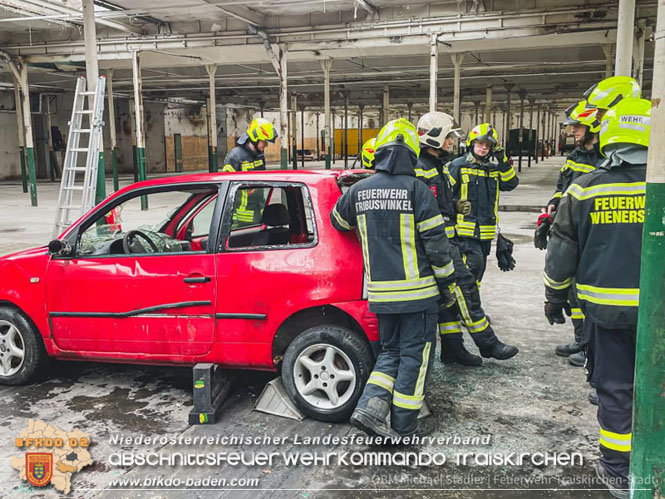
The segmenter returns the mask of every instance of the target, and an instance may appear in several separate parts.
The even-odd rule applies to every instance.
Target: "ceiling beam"
[[[215,0],[204,0],[204,2],[214,7],[227,16],[241,21],[249,25],[257,27],[265,26],[265,16],[249,8],[237,5],[231,6],[222,6],[217,4]]]

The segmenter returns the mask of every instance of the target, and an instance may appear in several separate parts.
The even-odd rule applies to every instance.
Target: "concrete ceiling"
[[[462,97],[467,107],[485,99],[485,88],[492,85],[494,102],[504,103],[508,94],[504,86],[512,84],[513,103],[522,87],[530,98],[564,107],[578,98],[584,90],[605,75],[606,57],[603,48],[615,43],[617,2],[590,1],[581,5],[570,0],[498,0],[433,2],[429,3],[392,0],[163,0],[96,2],[98,50],[102,70],[113,69],[114,90],[121,96],[132,93],[131,53],[140,52],[144,93],[147,98],[183,98],[204,102],[208,92],[208,79],[204,64],[217,64],[216,85],[218,103],[259,105],[262,101],[268,109],[278,106],[279,81],[262,40],[249,27],[264,31],[273,47],[281,46],[287,49],[289,91],[298,93],[300,103],[310,107],[321,107],[323,97],[321,59],[334,59],[331,74],[333,105],[340,106],[348,94],[349,105],[378,106],[385,85],[389,84],[391,104],[426,103],[429,92],[430,33],[438,34],[439,101],[452,102],[453,76],[452,53],[465,53],[462,69]],[[81,16],[63,12],[62,6],[76,10],[71,0],[0,0],[0,48],[30,62],[30,83],[36,91],[71,91],[85,64]],[[648,36],[655,26],[656,2],[638,0],[636,19]],[[646,44],[644,88],[650,89],[653,43]],[[2,71],[0,82],[11,83],[11,74]],[[31,16],[29,20],[2,21]]]

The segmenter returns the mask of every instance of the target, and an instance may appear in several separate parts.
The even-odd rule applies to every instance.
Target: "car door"
[[[215,257],[211,250],[193,249],[190,241],[176,238],[175,232],[164,229],[174,225],[169,221],[182,220],[189,215],[182,211],[197,209],[207,197],[217,196],[220,186],[195,184],[159,187],[129,193],[92,214],[77,230],[76,243],[73,257],[52,257],[47,270],[46,299],[52,333],[58,347],[64,350],[96,353],[104,357],[165,358],[178,362],[185,356],[199,356],[209,351],[213,342],[216,293]],[[121,230],[110,237],[98,220],[117,204],[121,209],[121,220],[115,224]],[[141,237],[130,238],[129,249],[135,253],[126,253],[121,238],[137,227],[148,235],[157,247],[157,252]],[[210,223],[211,233],[216,234],[219,216],[213,216]],[[149,210],[141,210],[141,198],[147,199]],[[136,247],[136,238],[142,243]]]

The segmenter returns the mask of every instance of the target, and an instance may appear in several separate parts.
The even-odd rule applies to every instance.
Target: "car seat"
[[[262,216],[262,222],[267,228],[258,233],[252,242],[252,246],[281,245],[290,243],[289,215],[287,208],[281,204],[273,204],[265,207]]]

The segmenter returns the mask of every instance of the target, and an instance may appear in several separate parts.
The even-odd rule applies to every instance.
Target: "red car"
[[[378,324],[365,299],[361,249],[355,234],[335,231],[328,217],[344,186],[368,173],[319,171],[266,171],[177,176],[133,184],[115,193],[75,223],[50,245],[0,257],[0,383],[15,385],[30,382],[43,372],[48,358],[151,364],[188,365],[209,361],[224,367],[280,371],[286,388],[293,401],[307,415],[329,422],[344,419],[351,413],[373,366],[372,342],[378,341]]]

